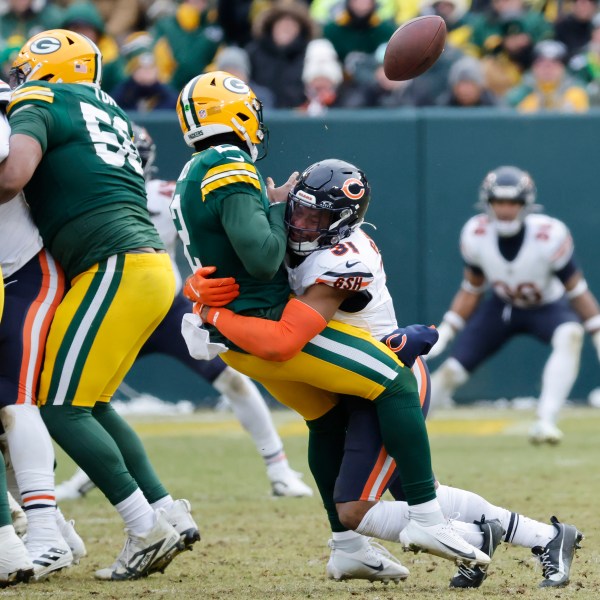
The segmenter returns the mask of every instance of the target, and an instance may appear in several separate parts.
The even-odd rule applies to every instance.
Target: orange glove
[[[226,278],[209,278],[209,276],[217,270],[215,266],[210,266],[197,269],[194,274],[188,277],[185,282],[183,290],[184,296],[193,302],[219,307],[225,306],[234,300],[239,294],[239,286],[232,277]]]

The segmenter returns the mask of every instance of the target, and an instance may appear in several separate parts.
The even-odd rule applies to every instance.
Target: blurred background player
[[[140,351],[139,357],[156,353],[169,355],[191,369],[227,398],[236,417],[252,437],[258,452],[263,457],[274,496],[313,496],[312,489],[301,480],[302,475],[290,468],[283,447],[282,441],[276,430],[264,399],[255,384],[247,377],[230,368],[218,357],[210,361],[195,360],[191,357],[180,331],[183,315],[189,311],[189,301],[181,294],[182,284],[181,274],[176,266],[176,254],[177,232],[172,220],[169,208],[176,182],[163,180],[153,177],[155,170],[156,147],[146,128],[133,125],[134,140],[142,161],[144,171],[150,216],[172,259],[176,280],[176,296],[170,311]],[[57,486],[57,499],[79,498],[95,486],[83,470],[79,469],[72,478]]]
[[[428,358],[441,354],[459,331],[461,332],[448,358],[432,375],[432,406],[443,406],[459,386],[465,383],[476,368],[495,353],[511,338],[519,334],[529,334],[550,345],[551,351],[543,371],[536,421],[529,431],[532,443],[558,443],[563,435],[556,425],[559,415],[578,373],[584,331],[591,333],[596,350],[600,347],[600,310],[573,255],[574,249],[572,238],[564,223],[547,215],[534,214],[542,208],[536,204],[536,187],[529,174],[515,166],[502,166],[488,173],[482,182],[478,207],[485,212],[472,217],[463,228],[460,239],[461,251],[465,265],[463,282],[438,328],[441,337]],[[492,292],[483,298],[489,284]]]

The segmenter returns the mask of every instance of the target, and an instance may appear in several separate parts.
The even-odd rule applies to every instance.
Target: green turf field
[[[133,599],[190,598],[223,600],[318,599],[386,600],[399,597],[413,600],[447,598],[600,599],[600,521],[598,517],[600,437],[600,409],[568,409],[562,424],[566,440],[558,447],[530,447],[525,435],[531,412],[462,409],[434,415],[429,424],[436,474],[446,484],[469,488],[491,501],[545,522],[555,513],[562,521],[574,523],[587,535],[574,563],[571,585],[563,589],[537,590],[542,571],[527,549],[500,545],[490,568],[490,576],[479,590],[447,590],[447,584],[455,568],[448,562],[425,555],[404,554],[398,544],[385,543],[412,571],[404,584],[384,586],[355,581],[339,583],[326,580],[328,528],[318,499],[272,499],[263,466],[249,438],[230,414],[200,413],[181,421],[167,418],[134,421],[162,478],[175,496],[189,498],[203,537],[193,552],[182,553],[163,574],[135,582],[107,583],[93,581],[93,570],[111,563],[125,541],[120,519],[96,489],[83,500],[63,502],[63,513],[77,522],[77,528],[87,543],[89,556],[78,566],[54,575],[49,581],[6,589],[0,596],[27,598],[90,598]],[[276,420],[293,466],[308,474],[304,424],[290,411],[277,411]],[[73,472],[72,463],[59,452],[58,482]]]

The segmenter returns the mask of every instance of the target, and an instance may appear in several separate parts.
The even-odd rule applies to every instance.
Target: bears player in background
[[[210,361],[195,360],[190,355],[181,333],[182,316],[189,311],[189,303],[181,293],[182,285],[181,275],[176,265],[176,251],[177,233],[172,220],[169,208],[176,182],[161,180],[153,176],[155,169],[156,147],[148,131],[139,125],[133,124],[134,140],[142,161],[144,171],[150,216],[171,257],[176,279],[176,296],[169,312],[142,348],[139,357],[156,353],[169,355],[191,369],[227,398],[237,418],[252,437],[258,451],[265,463],[274,496],[289,496],[293,497],[312,496],[313,492],[301,479],[301,474],[291,469],[285,454],[282,441],[276,430],[264,399],[254,383],[247,377],[228,367],[218,356]],[[76,498],[95,486],[80,468],[71,479],[57,486],[57,498]]]
[[[312,286],[325,285],[338,289],[346,282],[360,281],[353,295],[343,302],[335,314],[335,319],[368,330],[381,339],[417,376],[424,415],[427,415],[429,386],[426,368],[418,354],[426,354],[437,339],[436,331],[419,324],[395,330],[390,334],[383,334],[396,326],[394,308],[386,285],[381,256],[373,241],[361,230],[359,221],[350,226],[349,235],[332,247],[328,236],[339,232],[341,209],[348,204],[343,190],[348,177],[354,175],[368,186],[361,171],[349,163],[329,159],[312,165],[305,170],[290,195],[286,220],[289,227],[287,269],[292,291],[301,298]],[[381,580],[403,578],[398,573],[403,567],[398,563],[390,565],[393,557],[373,552],[363,535],[396,542],[409,521],[409,508],[406,502],[379,502],[386,487],[398,501],[404,498],[402,481],[383,445],[376,413],[371,402],[347,398],[343,401],[349,416],[344,430],[345,450],[333,494],[340,520],[347,530],[333,532],[330,544],[332,551],[327,567],[328,576],[335,579],[362,579]],[[465,539],[491,556],[501,540],[529,548],[542,564],[544,578],[540,585],[544,587],[565,585],[569,580],[571,562],[582,535],[574,526],[561,523],[554,517],[548,525],[492,504],[471,491],[439,485],[436,494],[445,515],[457,515],[454,525]],[[449,585],[455,588],[477,588],[486,579],[486,567],[461,565]],[[226,279],[206,280],[219,290],[228,289]],[[238,340],[250,351],[252,343],[241,334]],[[205,306],[201,311],[207,319],[211,310]],[[238,324],[249,326],[243,318],[238,318]],[[377,575],[374,568],[378,560],[381,566]],[[362,203],[368,204],[370,191]],[[302,342],[298,340],[296,351]],[[327,506],[326,492],[323,498]]]
[[[449,399],[456,389],[467,381],[476,368],[518,334],[529,334],[550,345],[551,351],[543,371],[536,421],[528,434],[533,443],[558,444],[564,435],[557,426],[559,414],[577,377],[584,332],[590,333],[596,350],[600,352],[600,309],[574,256],[573,242],[567,226],[557,219],[538,213],[541,207],[536,204],[536,186],[530,175],[516,166],[502,166],[487,174],[480,187],[480,200],[478,206],[483,212],[471,218],[462,229],[460,247],[465,265],[463,282],[438,328],[440,339],[428,358],[441,354],[460,331],[448,357],[432,376],[432,406],[448,404]],[[492,293],[484,295],[489,286]]]
[[[9,155],[0,166],[0,203],[8,202],[24,188],[32,217],[46,247],[65,272],[70,287],[57,308],[48,335],[38,394],[41,415],[52,437],[78,465],[85,470],[123,518],[128,541],[112,566],[97,570],[95,577],[107,580],[136,579],[164,569],[176,554],[200,538],[187,501],[173,499],[155,473],[139,437],[110,404],[111,397],[134,361],[139,350],[168,311],[174,297],[174,278],[170,259],[148,215],[142,166],[127,116],[101,88],[102,62],[98,47],[81,34],[59,29],[40,32],[27,42],[14,60],[9,79],[13,92],[7,111],[12,130]]]

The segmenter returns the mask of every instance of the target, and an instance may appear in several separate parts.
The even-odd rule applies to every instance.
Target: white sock
[[[409,519],[413,520],[423,526],[427,527],[437,525],[446,521],[437,498],[426,502],[408,506],[409,515]]]
[[[542,523],[516,513],[510,513],[510,518],[508,523],[503,525],[506,531],[504,541],[508,542],[512,544],[530,548],[537,546],[545,547],[556,535],[556,529],[550,524]]]
[[[115,505],[116,510],[118,511],[122,518],[128,531],[132,534],[139,537],[146,535],[155,524],[155,518],[154,511],[144,496],[141,490],[139,488],[124,500]]]
[[[54,487],[54,463],[55,457],[52,442],[48,432],[44,424],[37,406],[25,404],[5,406],[1,411],[2,421],[5,429],[10,461],[25,509],[30,510],[36,507],[56,507]],[[31,496],[36,496],[32,501]]]
[[[538,522],[490,503],[482,497],[472,492],[443,485],[439,485],[436,491],[439,502],[445,515],[450,516],[463,522],[470,523],[481,520],[483,514],[487,520],[498,519],[506,532],[504,538],[505,542],[530,548],[538,545],[544,546],[556,535],[556,530],[552,525]],[[473,544],[479,548],[481,544]]]
[[[452,526],[466,542],[479,549],[481,549],[483,542],[483,534],[479,526],[473,523],[468,523],[457,520],[452,520]]]
[[[578,323],[571,322],[560,325],[555,331],[551,339],[552,351],[543,369],[541,392],[537,409],[538,419],[555,424],[561,409],[565,402],[578,374],[581,350],[584,332],[582,326]]]
[[[28,548],[41,543],[46,543],[50,541],[55,543],[63,537],[59,531],[56,516],[56,507],[50,507],[40,508],[33,510],[26,511],[27,519],[27,539],[26,544]]]
[[[169,509],[173,505],[174,501],[172,497],[169,494],[151,504],[154,511],[160,508]]]
[[[365,538],[357,532],[350,530],[342,532],[332,532],[332,539],[333,539],[335,548],[344,550],[348,552],[354,552],[360,549],[365,543]]]
[[[41,417],[38,407],[30,404],[20,404],[3,407],[1,412],[2,420],[6,435],[11,464],[20,493],[21,503],[28,517],[28,539],[34,543],[38,540],[56,539],[59,535],[55,515],[56,503],[54,485],[54,451],[50,437]]]
[[[270,413],[264,399],[255,384],[247,377],[228,367],[213,382],[212,386],[229,399],[234,414],[246,431],[251,435],[258,451],[268,464],[269,460],[282,454],[283,444],[276,430]],[[287,461],[283,453],[283,460]]]
[[[401,531],[405,528],[408,523],[408,506],[406,502],[398,501],[380,501],[368,510],[355,531],[365,536],[372,537],[393,542],[397,542]]]

